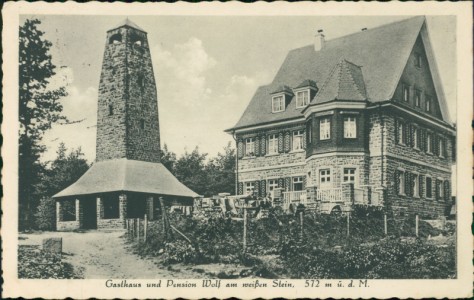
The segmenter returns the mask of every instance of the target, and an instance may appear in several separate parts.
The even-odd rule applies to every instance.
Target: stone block
[[[44,239],[43,240],[42,247],[43,251],[60,254],[62,253],[62,238],[46,238]]]

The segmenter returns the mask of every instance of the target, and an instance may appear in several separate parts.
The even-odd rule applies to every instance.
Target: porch
[[[319,189],[316,187],[309,187],[305,190],[301,191],[292,191],[282,192],[281,204],[284,211],[290,211],[300,204],[304,205],[306,209],[313,210],[323,213],[329,213],[337,211],[342,212],[350,211],[352,205],[358,204],[359,205],[382,206],[384,202],[384,189],[380,187],[368,186],[361,186],[356,188],[351,184],[344,184],[343,186],[336,188],[329,188]]]

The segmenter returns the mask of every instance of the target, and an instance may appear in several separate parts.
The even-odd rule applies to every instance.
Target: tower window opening
[[[144,119],[141,119],[140,122],[140,127],[142,130],[145,129],[145,123]]]
[[[122,42],[122,37],[120,33],[119,33],[112,35],[109,40],[109,44],[117,44]]]
[[[132,35],[130,38],[131,43],[135,46],[143,46],[143,41],[141,37],[137,35]]]
[[[145,84],[144,76],[140,74],[138,77],[137,81],[138,85],[140,88],[141,92],[145,91],[144,90]]]
[[[113,106],[111,103],[109,106],[109,116],[111,116],[115,113],[113,111]]]

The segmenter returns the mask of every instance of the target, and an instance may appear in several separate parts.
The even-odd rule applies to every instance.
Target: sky
[[[133,16],[129,19],[147,31],[157,86],[161,139],[162,148],[165,143],[170,150],[180,155],[198,146],[200,151],[214,156],[233,140],[232,136],[223,132],[238,121],[258,86],[270,83],[290,50],[312,44],[317,29],[323,29],[327,40],[360,31],[364,26],[368,29],[407,18],[406,16],[381,17],[355,16],[328,17],[321,16]],[[90,163],[95,159],[96,114],[99,79],[106,38],[106,31],[123,21],[126,16],[34,15],[21,17],[20,24],[27,18],[41,19],[40,29],[45,32],[44,37],[54,43],[51,52],[58,73],[51,81],[51,87],[66,85],[69,95],[61,100],[64,107],[63,113],[72,121],[84,120],[78,123],[67,125],[55,125],[45,135],[43,141],[48,149],[42,158],[43,162],[54,159],[59,142],[64,142],[68,149],[80,147]],[[427,21],[430,37],[448,104],[451,120],[456,121],[456,81],[455,16],[428,16]]]

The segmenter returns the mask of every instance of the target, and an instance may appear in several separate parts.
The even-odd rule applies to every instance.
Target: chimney
[[[315,34],[314,47],[315,51],[319,51],[324,47],[325,41],[325,37],[322,29],[319,29],[317,32],[316,36]]]

